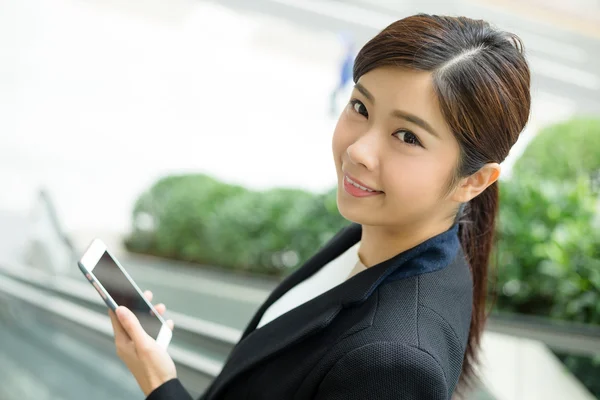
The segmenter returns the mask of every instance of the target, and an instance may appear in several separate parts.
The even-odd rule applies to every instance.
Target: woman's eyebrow
[[[437,138],[441,138],[441,136],[432,128],[430,124],[423,119],[413,114],[408,113],[401,110],[395,110],[390,114],[394,117],[399,118],[417,125]],[[356,83],[354,87],[373,104],[375,104],[375,99],[373,95],[360,83]]]
[[[440,135],[423,119],[415,115],[399,110],[395,110],[390,114],[393,116],[407,121],[415,124],[422,128],[426,131],[439,139],[441,139]]]
[[[354,86],[359,92],[367,98],[370,102],[374,104],[375,102],[374,96],[361,84],[360,83],[356,83]]]

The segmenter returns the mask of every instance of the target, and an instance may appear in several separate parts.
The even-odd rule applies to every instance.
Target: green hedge
[[[167,257],[203,262],[216,261],[211,259],[208,252],[203,256],[207,258],[191,256],[201,253],[201,249],[210,250],[210,246],[206,243],[208,221],[225,198],[236,197],[246,192],[241,186],[227,185],[205,175],[184,175],[167,177],[160,180],[148,191],[140,196],[134,207],[133,214],[133,233],[126,241],[126,246],[133,251],[146,252]],[[144,221],[151,221],[151,228],[145,227]]]
[[[577,117],[570,120],[549,126],[539,132],[516,162],[513,169],[515,176],[527,179],[532,178],[538,180],[562,180],[575,179],[580,175],[597,177],[600,170],[600,119],[589,117]]]
[[[499,279],[498,308],[506,311],[547,316],[558,319],[600,324],[600,248],[598,216],[598,201],[592,192],[598,193],[600,188],[600,119],[577,117],[571,120],[550,126],[538,133],[514,166],[514,177],[520,180],[505,186],[501,192],[502,200],[498,247]],[[585,357],[556,353],[565,366],[600,400],[600,357]]]
[[[543,315],[574,321],[600,323],[600,230],[595,221],[598,202],[590,187],[588,180],[582,178],[572,183],[544,181],[540,182],[515,180],[501,183],[501,204],[497,235],[498,292],[497,305],[502,309],[527,314]]]
[[[125,243],[129,250],[212,265],[234,270],[279,276],[286,275],[309,257],[347,223],[337,211],[334,190],[324,194],[315,194],[300,190],[288,189],[274,189],[266,191],[254,191],[217,181],[205,175],[170,176],[160,180],[147,192],[142,195],[134,207],[134,230]]]
[[[501,204],[498,228],[496,308],[502,311],[545,316],[555,319],[600,325],[600,228],[597,215],[598,199],[594,194],[588,178],[581,177],[573,182],[515,180],[501,184]],[[595,395],[600,399],[600,358],[574,356],[566,354],[557,354],[569,369]]]

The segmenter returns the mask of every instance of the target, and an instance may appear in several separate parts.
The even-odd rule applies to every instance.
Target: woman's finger
[[[135,344],[136,348],[143,348],[147,346],[149,340],[152,340],[144,330],[136,316],[128,309],[125,307],[122,306],[118,307],[116,312],[118,319],[123,329]]]
[[[173,320],[167,320],[166,322],[169,327],[173,332],[174,329],[174,324]]]
[[[153,295],[152,291],[148,290],[146,290],[145,292],[144,290],[144,295],[146,299],[150,302],[152,302],[153,296]]]
[[[119,321],[115,313],[111,310],[108,311],[114,333],[116,342],[120,340],[129,339],[129,337]]]
[[[166,306],[163,304],[161,303],[154,306],[157,312],[162,316],[166,311]]]

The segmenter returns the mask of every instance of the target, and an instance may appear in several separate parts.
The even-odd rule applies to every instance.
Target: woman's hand
[[[125,307],[117,307],[116,314],[110,309],[109,314],[115,335],[116,353],[132,373],[145,396],[147,396],[153,391],[164,383],[176,377],[175,365],[168,353],[157,344],[155,340],[146,333],[133,313]],[[154,307],[162,316],[166,310],[165,304],[159,304]],[[153,293],[147,290],[144,294],[147,300],[151,302],[153,297]],[[168,320],[167,323],[172,330],[174,321]]]

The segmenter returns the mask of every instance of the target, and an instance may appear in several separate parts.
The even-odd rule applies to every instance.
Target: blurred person
[[[474,381],[478,350],[486,316],[486,284],[498,204],[498,180],[503,162],[527,122],[530,108],[530,74],[519,37],[493,28],[487,22],[460,17],[417,15],[394,22],[366,44],[357,55],[353,73],[355,85],[350,100],[340,116],[333,135],[332,147],[338,180],[337,202],[340,213],[352,222],[277,287],[253,317],[221,371],[201,399],[379,399],[450,399],[454,393],[465,394]],[[130,310],[120,307],[112,316],[117,352],[150,400],[191,399],[177,377],[173,360],[144,332]]]
[[[338,112],[338,96],[343,93],[352,80],[354,60],[355,58],[355,43],[351,35],[344,33],[339,36],[340,41],[342,45],[343,53],[338,70],[339,74],[337,83],[330,96],[330,115],[333,116]]]

